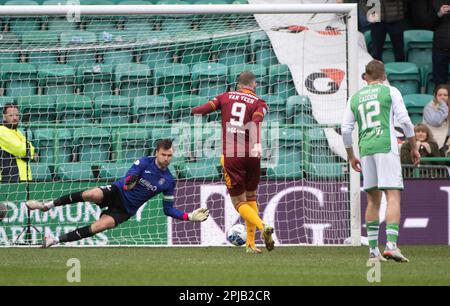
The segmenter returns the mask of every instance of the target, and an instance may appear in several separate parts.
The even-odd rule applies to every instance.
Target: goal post
[[[71,245],[88,246],[191,246],[228,245],[225,236],[227,229],[237,222],[243,223],[231,205],[220,164],[221,146],[220,113],[198,118],[190,115],[190,108],[207,102],[222,92],[235,90],[236,76],[243,70],[251,70],[257,77],[257,93],[267,102],[269,110],[262,128],[263,155],[262,162],[263,173],[258,195],[261,218],[275,227],[275,240],[278,245],[361,245],[360,177],[346,162],[338,130],[347,99],[358,89],[360,76],[356,4],[276,4],[220,5],[62,5],[0,6],[0,14],[4,31],[0,36],[0,107],[9,102],[17,105],[22,115],[19,129],[26,133],[36,150],[36,159],[30,162],[33,179],[27,183],[4,182],[0,184],[0,202],[7,206],[9,212],[0,223],[0,246],[9,245],[16,240],[27,219],[25,199],[50,200],[71,192],[110,184],[122,176],[138,157],[152,154],[156,139],[169,138],[174,139],[175,155],[170,171],[178,178],[175,207],[189,211],[202,206],[210,208],[210,219],[200,224],[173,220],[163,215],[161,195],[151,200],[129,221],[110,231]],[[93,222],[102,212],[94,203],[80,203],[43,213],[31,212],[32,224],[44,234],[57,235]],[[300,23],[288,23],[298,15],[305,16]],[[32,241],[39,242],[40,234],[32,230]]]

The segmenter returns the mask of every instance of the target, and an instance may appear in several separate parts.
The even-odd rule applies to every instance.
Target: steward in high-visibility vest
[[[23,181],[27,181],[27,173],[28,175],[28,180],[32,180],[32,173],[28,161],[34,157],[34,147],[29,140],[27,145],[25,136],[17,129],[20,114],[17,106],[8,102],[3,108],[3,121],[1,126],[0,124],[0,179],[2,183],[10,183]]]

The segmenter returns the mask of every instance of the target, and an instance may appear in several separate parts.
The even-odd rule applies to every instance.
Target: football
[[[0,204],[0,221],[2,221],[5,217],[7,213],[7,208],[5,204],[1,203]]]
[[[245,244],[247,239],[247,234],[245,226],[242,224],[235,224],[228,230],[227,235],[227,240],[234,245],[239,246],[241,246]]]

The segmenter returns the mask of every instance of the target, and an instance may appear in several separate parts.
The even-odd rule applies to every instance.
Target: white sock
[[[52,201],[44,203],[44,205],[47,209],[51,209],[55,207],[54,203],[55,202]]]
[[[371,249],[370,247],[369,252],[370,254],[374,254],[376,256],[380,255],[380,252],[378,247]]]
[[[395,242],[387,242],[386,247],[388,248],[386,249],[393,250],[397,249],[397,246]]]

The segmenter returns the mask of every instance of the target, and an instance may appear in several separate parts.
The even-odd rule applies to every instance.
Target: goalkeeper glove
[[[125,183],[123,187],[124,190],[130,190],[134,188],[138,180],[138,176],[136,175],[132,175],[134,176],[127,176],[125,179]]]
[[[208,218],[209,214],[209,210],[206,208],[199,208],[190,213],[188,213],[188,219],[189,221],[200,222],[204,221]]]

